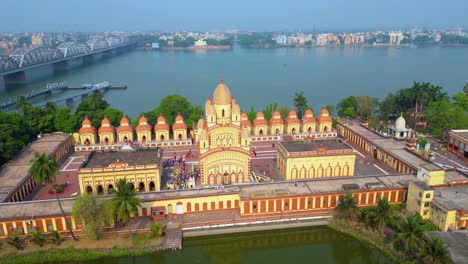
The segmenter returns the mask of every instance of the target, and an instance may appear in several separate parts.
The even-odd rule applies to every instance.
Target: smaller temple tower
[[[96,140],[97,136],[96,133],[96,129],[92,124],[90,120],[86,117],[85,118],[82,122],[82,126],[79,131],[79,137],[81,144],[87,145],[96,144]]]
[[[98,131],[99,136],[101,143],[106,144],[111,144],[115,142],[115,130],[113,126],[112,126],[110,121],[106,116],[102,119],[101,124],[101,125]]]

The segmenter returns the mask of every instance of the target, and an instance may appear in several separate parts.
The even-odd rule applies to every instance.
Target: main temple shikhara
[[[249,182],[251,153],[250,155],[250,128],[241,124],[241,112],[240,107],[237,102],[233,97],[228,87],[221,81],[214,91],[213,100],[209,97],[205,105],[205,113],[206,119],[201,118],[198,122],[195,133],[200,155],[201,184],[204,185],[228,184]]]

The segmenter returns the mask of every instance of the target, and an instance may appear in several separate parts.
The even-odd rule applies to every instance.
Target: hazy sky
[[[259,30],[313,30],[338,30],[427,27],[432,28],[455,27],[468,27],[468,0],[304,0],[166,0],[162,1],[154,0],[0,0],[0,31],[97,31],[120,30],[207,30],[230,29]]]

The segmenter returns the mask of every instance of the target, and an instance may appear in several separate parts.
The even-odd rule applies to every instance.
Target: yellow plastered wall
[[[207,211],[211,211],[223,209],[227,209],[227,202],[230,201],[231,203],[231,209],[234,208],[236,200],[240,200],[239,194],[229,194],[225,195],[208,196],[200,197],[191,197],[176,199],[163,200],[147,202],[142,202],[142,208],[146,208],[148,215],[151,213],[151,207],[164,206],[166,210],[166,214],[171,213],[176,215],[176,207],[178,203],[182,203],[184,213],[188,212],[187,211],[187,204],[190,203],[191,205],[191,212],[195,212],[196,204],[198,204],[199,212],[204,211],[204,202],[206,205]],[[142,215],[142,210],[143,209],[139,208],[139,215]],[[220,202],[223,204],[223,208],[220,208]]]
[[[126,136],[127,138],[127,142],[129,141],[133,141],[133,133],[127,132],[122,132],[118,133],[118,138],[119,142],[125,142],[124,140]]]
[[[215,127],[211,129],[209,129],[209,135],[211,143],[210,148],[211,149],[217,148],[220,147],[240,147],[239,137],[241,132],[240,128],[238,127],[226,126],[222,126],[218,127]]]
[[[138,132],[137,133],[137,139],[139,142],[143,142],[143,137],[147,138],[146,139],[146,141],[151,141],[151,131],[140,131]]]
[[[290,124],[286,125],[286,133],[288,134],[292,134],[294,129],[296,134],[300,133],[300,124],[292,123],[294,124]]]
[[[311,133],[316,132],[316,124],[312,122],[307,122],[309,123],[304,123],[302,127],[303,128],[302,131],[304,133],[309,133],[309,127]]]
[[[183,140],[187,139],[187,130],[185,129],[177,129],[173,131],[174,135],[173,133],[174,140]],[[179,136],[180,134],[180,138]]]
[[[410,182],[408,187],[407,208],[406,206],[407,211],[411,214],[418,213],[422,218],[427,220],[432,218],[433,211],[431,206],[434,198],[434,190],[430,189],[431,190],[424,189],[412,182]]]
[[[284,125],[280,124],[275,124],[270,127],[270,133],[271,135],[282,134],[284,133]],[[278,134],[277,132],[278,129]]]
[[[96,144],[96,135],[87,133],[86,134],[82,134],[79,136],[80,140],[80,143],[83,144],[85,143],[87,139],[89,140],[90,144]]]
[[[231,123],[231,115],[232,117],[231,110],[231,104],[223,105],[214,104],[214,107],[216,112],[216,116],[217,120],[216,119],[217,124],[227,124]],[[224,109],[224,118],[222,114]]]
[[[105,143],[106,137],[108,140],[108,144],[110,144],[114,143],[115,140],[114,135],[115,137],[114,133],[110,133],[104,132],[106,133],[100,133],[99,136],[101,143]]]
[[[263,134],[259,133],[262,131],[264,136],[265,135],[269,134],[268,133],[268,126],[266,125],[257,125],[255,126],[254,127],[254,135],[258,136]]]
[[[81,193],[86,193],[87,185],[92,188],[93,193],[97,193],[98,186],[101,185],[104,190],[104,194],[108,194],[108,187],[110,183],[115,189],[115,183],[120,179],[126,178],[128,182],[134,183],[135,189],[138,189],[140,182],[144,183],[145,187],[144,191],[150,191],[150,183],[153,182],[155,186],[155,191],[160,191],[160,174],[158,166],[154,163],[149,165],[145,165],[129,166],[124,169],[104,168],[81,168],[78,174]]]
[[[250,172],[249,166],[251,157],[249,153],[235,151],[223,150],[225,151],[212,153],[206,156],[201,158],[200,162],[203,175],[202,185],[213,185],[211,184],[219,185],[218,178],[219,173],[222,182],[224,182],[224,175],[226,172],[229,176],[231,185],[233,183],[250,182],[249,174]],[[238,174],[237,175],[236,181],[232,182],[232,173]],[[210,182],[210,175],[212,175],[212,179]],[[239,179],[239,174],[243,178]]]
[[[161,129],[163,130],[159,130],[155,131],[155,140],[162,140],[163,137],[163,140],[169,140],[169,130]]]
[[[326,127],[327,129],[327,131],[331,131],[332,127],[332,122],[324,121],[326,122],[321,122],[319,125],[319,132],[324,132]]]
[[[278,155],[278,160],[277,162],[279,171],[286,177],[286,180],[291,180],[311,178],[331,177],[340,176],[350,176],[354,175],[355,159],[355,155],[345,155],[325,156],[303,157],[300,158],[282,157],[282,155]]]

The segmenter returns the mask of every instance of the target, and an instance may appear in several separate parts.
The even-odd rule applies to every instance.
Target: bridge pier
[[[93,54],[90,54],[82,57],[83,61],[83,63],[84,65],[91,64],[95,61],[95,58]]]
[[[69,69],[69,65],[67,61],[61,61],[53,64],[53,68],[55,73],[60,73],[67,72]]]
[[[67,105],[71,105],[73,102],[73,98],[68,98],[67,100],[66,98],[66,103]]]
[[[24,84],[26,81],[26,75],[24,71],[20,71],[12,74],[6,75],[4,77],[5,84]]]

